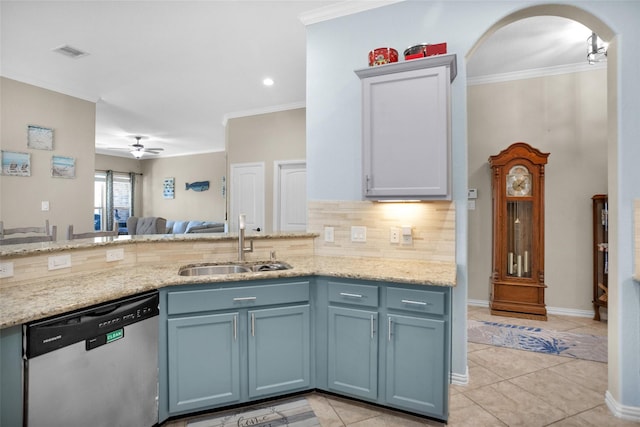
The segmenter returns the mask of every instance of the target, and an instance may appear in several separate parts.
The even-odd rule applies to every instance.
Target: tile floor
[[[607,427],[637,426],[640,424],[619,419],[611,415],[603,400],[607,386],[607,364],[530,352],[469,343],[468,365],[470,382],[465,386],[450,385],[450,409],[449,426],[504,426]],[[323,427],[392,427],[441,426],[441,423],[407,415],[318,393],[312,393],[306,396]],[[487,308],[469,307],[468,314],[469,319],[502,321],[520,325],[537,325],[549,329],[597,335],[607,335],[607,321],[599,322],[584,318],[550,315],[547,322],[491,316]],[[185,427],[187,418],[166,423],[161,427]]]

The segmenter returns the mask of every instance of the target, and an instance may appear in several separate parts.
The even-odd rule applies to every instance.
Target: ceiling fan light
[[[589,64],[593,64],[605,61],[607,56],[607,50],[608,44],[598,37],[594,31],[592,34],[587,40],[587,57]]]
[[[144,151],[138,150],[136,150],[131,152],[134,158],[139,159],[143,157],[144,153]]]

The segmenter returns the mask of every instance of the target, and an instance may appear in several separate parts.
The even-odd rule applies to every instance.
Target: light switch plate
[[[52,256],[48,257],[48,270],[54,270],[66,268],[71,268],[71,255],[60,255],[58,256]]]
[[[351,241],[354,242],[366,242],[366,226],[352,226],[351,229]]]
[[[108,250],[106,250],[106,261],[108,262],[112,262],[122,260],[124,259],[124,251],[122,248]]]
[[[13,262],[2,262],[4,263],[0,263],[0,278],[4,278],[13,277],[14,273],[14,266]]]

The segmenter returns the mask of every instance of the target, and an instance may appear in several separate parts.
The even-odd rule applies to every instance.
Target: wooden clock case
[[[489,163],[492,169],[493,233],[492,265],[490,307],[492,314],[512,317],[547,320],[545,301],[544,262],[544,169],[549,153],[544,153],[523,142],[516,142],[498,154],[489,158]]]

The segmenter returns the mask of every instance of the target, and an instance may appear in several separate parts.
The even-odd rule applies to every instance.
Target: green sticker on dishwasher
[[[110,332],[106,334],[106,343],[109,343],[117,340],[123,337],[124,335],[124,331],[122,328],[117,330]]]

